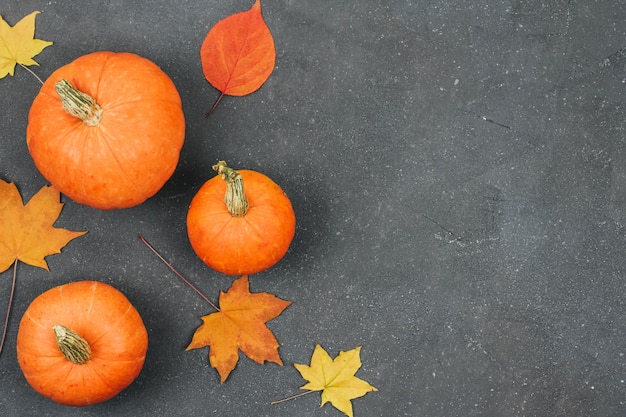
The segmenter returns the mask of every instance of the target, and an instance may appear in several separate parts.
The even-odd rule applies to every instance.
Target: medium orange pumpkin
[[[111,209],[133,207],[154,195],[171,176],[176,168],[185,133],[185,123],[179,94],[171,79],[155,64],[149,60],[131,53],[118,53],[102,51],[85,55],[58,69],[46,80],[30,108],[26,137],[29,151],[37,168],[50,183],[73,200],[100,209]]]
[[[17,355],[19,364],[28,382],[37,392],[59,403],[74,406],[84,406],[105,401],[115,396],[130,384],[139,374],[143,366],[148,345],[148,334],[139,313],[122,293],[110,285],[95,281],[80,281],[52,288],[39,296],[30,304],[20,322],[17,340]]]
[[[268,269],[284,257],[295,234],[296,219],[290,200],[279,186],[266,175],[250,170],[242,170],[236,171],[226,166],[225,162],[221,161],[213,167],[219,175],[207,181],[193,198],[187,216],[188,237],[195,252],[208,266],[220,272],[231,275],[253,274]]]

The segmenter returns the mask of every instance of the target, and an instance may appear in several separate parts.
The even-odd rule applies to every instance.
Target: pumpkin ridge
[[[107,331],[98,331],[98,337],[90,340],[89,342],[92,347],[104,338],[112,331],[117,330],[118,325],[126,318],[127,314],[133,310],[133,307],[131,303],[128,303],[127,308],[125,312],[119,316],[118,320],[107,329]]]
[[[126,181],[138,194],[142,194],[142,190],[129,178],[125,168],[121,163],[118,158],[116,153],[113,149],[109,141],[110,134],[105,128],[101,128],[102,136],[101,138],[99,134],[99,139],[104,143],[106,147],[119,169],[119,170]]]
[[[25,311],[27,312],[25,313],[30,320],[37,325],[43,329],[47,328],[41,322],[31,315],[29,311]]]
[[[113,392],[117,391],[117,387],[114,386],[110,384],[106,375],[103,376],[104,372],[99,372],[102,370],[98,367],[89,367],[90,376],[93,378],[93,377],[97,377],[103,385],[105,385],[112,392]],[[95,361],[96,359],[97,358],[92,359]]]
[[[61,311],[67,311],[71,313],[72,309],[67,307],[66,304],[74,305],[76,304],[76,300],[70,298],[68,301],[64,295],[64,291],[65,285],[60,286],[56,288],[62,309]],[[81,318],[82,314],[73,314],[72,317],[75,321],[71,323],[53,323],[54,325],[59,324],[66,326],[70,326],[74,328],[82,329],[84,327],[82,320],[76,320],[77,317]],[[86,316],[88,321],[90,320],[90,313],[93,302],[98,284],[94,281],[91,285],[91,297],[89,300],[89,305]],[[84,298],[77,300],[80,302],[85,302]],[[41,327],[47,327],[46,325]]]
[[[103,83],[106,84],[110,83],[109,76],[111,71],[107,68],[110,60],[114,59],[119,60],[120,58],[124,59],[124,55],[128,55],[141,58],[143,60],[148,61],[149,65],[139,65],[141,73],[145,78],[163,79],[164,74],[176,92],[177,101],[169,101],[177,107],[182,109],[182,101],[175,84],[173,82],[161,68],[156,63],[129,52],[119,52],[117,53],[111,53],[103,63],[101,71],[99,73],[96,92],[93,97],[98,96],[100,89]],[[151,100],[151,99],[144,98],[140,100],[128,100],[103,103],[98,103],[104,107],[112,108],[122,104]],[[137,93],[138,91],[136,86],[130,85],[130,90],[128,91],[131,95]],[[126,63],[123,65],[125,66],[124,70],[128,70],[128,64]],[[116,71],[120,71],[117,69],[112,72],[111,77]],[[135,71],[134,66],[131,70]]]
[[[176,109],[180,108],[180,105],[178,105],[172,101],[168,100],[162,100],[152,99],[148,100],[144,99],[142,100],[136,100],[126,101],[115,104],[108,106],[102,108],[104,112],[116,111],[120,107],[135,103],[145,102],[164,103],[171,105]],[[160,136],[156,137],[164,143],[170,144],[174,149],[179,151],[182,147],[175,143],[167,137]]]
[[[258,224],[251,222],[247,219],[243,218],[245,219],[247,224],[251,227],[251,230],[254,230],[255,235],[258,240],[258,241],[263,242],[267,245],[269,245],[275,249],[273,253],[277,251],[277,250],[281,248],[273,241],[269,242],[265,242],[261,229],[260,229]],[[253,207],[259,207],[261,206],[257,205]],[[273,260],[276,257],[272,256]]]
[[[145,361],[146,355],[143,355],[139,357],[139,356],[134,359],[111,359],[107,358],[107,360],[96,357],[93,358],[92,361],[100,362],[100,361],[109,363],[113,362],[117,364],[127,364],[136,365],[137,363],[141,363]]]
[[[139,374],[145,360],[145,355],[143,357],[135,360],[119,360],[119,361],[108,359],[105,360],[95,357],[91,360],[94,364],[105,363],[104,368],[97,365],[93,366],[90,366],[88,370],[90,378],[97,379],[100,383],[108,388],[110,394],[105,394],[108,399],[120,392],[131,384]],[[114,366],[113,368],[106,366],[106,363],[110,363],[112,362],[123,367],[126,363],[129,367],[138,368],[137,375],[131,376],[132,374],[127,373],[125,377],[120,380],[116,380],[111,378],[110,374],[119,372],[119,368]],[[112,384],[113,380],[117,382],[115,385]],[[102,397],[102,393],[100,393],[99,397]],[[101,402],[99,400],[95,402]]]
[[[83,166],[83,162],[85,158],[88,154],[86,150],[87,150],[88,142],[87,140],[82,140],[81,143],[82,147],[80,155],[79,165],[77,166]],[[80,186],[80,192],[81,196],[86,194],[85,184],[82,182],[77,182],[78,186]]]
[[[76,133],[81,127],[82,122],[78,121],[77,123],[73,124],[71,129],[67,130],[64,135],[54,137],[55,141],[62,143],[68,141],[68,137],[71,139],[76,136],[80,136],[82,140],[82,134],[78,135]],[[87,154],[85,151],[87,145],[87,141],[83,140],[78,141],[72,140],[73,143],[78,143],[78,146],[81,146],[81,152],[77,153],[80,158],[78,161],[81,164]],[[66,187],[59,183],[57,187],[64,195]],[[85,194],[84,190],[81,186],[81,194]],[[48,143],[48,147],[50,147],[51,143]],[[76,183],[72,186],[76,187]],[[56,146],[55,144],[51,146]]]
[[[244,219],[246,223],[250,228],[252,230],[253,230],[256,237],[259,241],[263,242],[263,239],[258,225],[253,222],[250,221],[248,217],[247,219],[244,215]]]
[[[29,356],[36,359],[44,358],[55,359],[60,359],[63,357],[56,354],[44,354],[38,353],[37,355],[33,355],[29,353],[25,353],[22,349],[22,355],[27,356]]]
[[[91,314],[93,308],[94,302],[98,285],[94,280],[94,282],[91,287],[92,291],[91,293],[91,297],[89,301],[89,306],[87,310],[86,314],[88,318],[92,315]]]
[[[142,98],[140,99],[126,100],[122,102],[121,101],[117,103],[110,104],[103,106],[103,110],[112,110],[124,105],[132,104],[137,103],[149,102],[166,103],[174,105],[176,107],[180,107],[180,103],[172,100],[168,100],[160,98]]]
[[[58,378],[59,381],[65,381],[74,370],[74,366],[78,366],[79,365],[72,364],[71,366],[67,367],[60,367],[58,368],[65,369],[66,369],[65,376],[64,374],[63,378]],[[64,388],[62,384],[55,384],[55,386],[54,390],[50,393],[49,398],[54,399],[60,391]],[[49,371],[45,369],[39,374],[43,374],[47,375]]]
[[[82,380],[82,384],[79,385],[84,387],[91,385],[90,381],[93,377],[93,370],[89,367],[84,367],[80,365],[72,365],[74,366],[78,366],[81,368],[73,369],[74,372],[79,372],[80,379]],[[90,404],[94,402],[92,394],[84,393],[82,397],[82,403]]]
[[[272,239],[268,244],[275,250],[271,252],[271,258],[277,263],[283,256],[276,256],[276,253],[283,253],[283,248],[276,239]],[[261,230],[258,225],[259,224],[250,223],[255,231],[257,238],[261,241],[266,241],[263,239]],[[266,204],[254,205],[257,209],[257,210],[262,208],[262,207],[268,205]],[[275,207],[270,206],[270,211],[275,208]],[[279,232],[282,234],[282,231]]]
[[[229,224],[233,221],[234,217],[228,213],[230,216],[226,222],[225,221],[219,231],[212,236],[211,235],[211,239],[213,239],[218,236],[227,228]],[[211,216],[223,215],[223,213],[212,213]],[[206,258],[208,257],[204,257],[203,259],[202,257],[203,262],[207,263]]]
[[[111,53],[106,56],[102,63],[101,70],[100,70],[98,75],[98,79],[95,85],[96,85],[96,89],[93,95],[94,99],[100,95],[100,91],[102,83],[103,83],[103,79],[106,73],[106,68],[110,61],[114,56],[117,56],[113,53]],[[103,104],[99,103],[97,103],[101,105]]]
[[[72,137],[76,135],[76,131],[78,131],[81,127],[82,122],[79,121],[78,123],[73,123],[71,129],[66,130],[63,135],[58,136],[54,136],[54,141],[46,141],[46,152],[48,152],[51,147],[56,147],[58,143],[63,143],[68,141],[68,138],[72,139]],[[81,162],[85,154],[84,151],[86,144],[84,140],[81,140],[79,144],[80,146],[81,144],[83,148],[80,154]],[[65,194],[65,187],[63,186],[59,183],[59,191]],[[48,174],[46,172],[45,178]],[[82,137],[82,135],[79,136]]]
[[[85,314],[87,321],[91,320],[92,311],[97,292],[98,286],[97,282],[94,281],[91,286],[91,296],[88,301],[88,306],[86,311]],[[83,322],[78,322],[78,326],[74,326],[79,328],[82,330],[83,326]],[[88,345],[91,346],[91,341],[87,341]],[[81,333],[79,336],[84,337]],[[63,323],[58,323],[64,325],[66,325]],[[62,296],[61,299],[64,301]]]

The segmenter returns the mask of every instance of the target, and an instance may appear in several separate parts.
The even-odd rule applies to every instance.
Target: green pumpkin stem
[[[225,161],[220,161],[212,167],[226,183],[226,191],[224,201],[229,212],[236,217],[241,217],[245,215],[249,207],[249,204],[245,196],[243,179],[240,173],[233,169],[227,166]]]
[[[83,364],[91,359],[91,349],[87,341],[74,331],[62,325],[56,325],[52,327],[54,331],[58,347],[65,357],[67,359],[76,364]]]
[[[75,88],[71,83],[63,78],[55,83],[55,88],[61,100],[62,106],[67,113],[82,120],[86,125],[94,127],[98,125],[102,116],[102,109],[95,100],[89,95]]]

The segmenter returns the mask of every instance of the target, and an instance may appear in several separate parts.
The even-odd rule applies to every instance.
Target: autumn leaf
[[[218,312],[202,317],[203,324],[198,327],[187,350],[202,348],[209,345],[209,357],[211,365],[218,370],[222,384],[237,364],[240,350],[251,359],[261,364],[267,361],[282,365],[282,361],[278,353],[279,344],[274,335],[267,327],[265,323],[279,316],[291,303],[268,293],[250,293],[247,274],[234,281],[227,292],[220,292],[219,301],[219,307],[212,302],[189,281],[180,274],[143,236],[139,234],[139,239],[173,272],[189,287]]]
[[[44,258],[49,255],[60,253],[61,249],[71,240],[82,235],[87,232],[76,232],[53,227],[64,205],[60,202],[60,192],[51,186],[44,186],[25,206],[15,184],[0,180],[0,273],[5,271],[17,260],[21,261],[30,265],[48,270],[48,266]]]
[[[253,6],[247,11],[234,14],[219,21],[208,33],[201,47],[200,53],[203,72],[207,81],[222,93],[220,100],[223,95],[242,96],[249,94],[259,89],[268,78],[274,69],[276,55],[273,37],[262,16],[260,0],[256,0]]]
[[[260,0],[256,0],[255,4],[247,11],[232,15],[218,22],[208,33],[201,47],[201,58],[203,72],[206,78],[213,86],[224,94],[235,96],[243,96],[255,91],[265,82],[273,70],[275,62],[275,49],[272,35],[262,16]]]
[[[206,346],[210,347],[209,357],[211,366],[217,370],[223,383],[237,364],[240,349],[249,358],[260,364],[266,361],[282,365],[278,350],[279,344],[276,338],[265,323],[279,316],[291,303],[268,293],[250,293],[248,277],[244,275],[233,282],[230,289],[226,292],[220,292],[219,303],[220,311],[202,317],[203,324],[198,327],[187,350],[201,348]]]
[[[52,227],[62,210],[63,205],[60,201],[60,192],[51,186],[43,186],[25,206],[15,184],[0,180],[0,273],[5,271],[13,264],[13,277],[10,296],[6,314],[4,328],[0,342],[0,353],[4,343],[16,279],[17,262],[21,261],[30,265],[48,270],[48,265],[44,258],[49,255],[60,253],[61,249],[71,240],[86,233],[70,231],[65,229]]]
[[[36,11],[21,19],[16,25],[12,27],[0,16],[0,79],[8,75],[14,76],[15,65],[19,64],[23,66],[40,65],[32,58],[41,52],[46,47],[53,44],[50,42],[38,39],[34,39],[35,25],[35,18],[40,12]]]
[[[378,390],[365,381],[354,375],[361,366],[360,353],[361,346],[346,352],[341,351],[335,359],[331,359],[327,352],[318,344],[315,348],[310,365],[294,364],[296,368],[308,383],[301,387],[302,390],[313,391],[321,391],[321,406],[328,402],[348,416],[353,417],[353,412],[351,400],[362,396],[369,392]]]

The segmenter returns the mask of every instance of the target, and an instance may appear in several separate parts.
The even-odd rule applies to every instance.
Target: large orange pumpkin
[[[29,306],[21,320],[18,332],[17,343],[18,362],[29,384],[39,393],[59,403],[74,406],[84,406],[105,401],[115,396],[130,384],[139,374],[143,366],[148,345],[147,331],[138,312],[124,295],[110,285],[95,281],[81,281],[55,287],[38,296]]]
[[[171,176],[176,168],[185,133],[185,123],[179,93],[171,80],[155,63],[131,53],[96,52],[81,57],[57,70],[45,81],[30,110],[26,138],[29,151],[37,168],[52,185],[77,202],[101,209],[127,208],[141,203],[156,193]]]
[[[234,170],[226,166],[225,162],[221,161],[214,168],[219,175],[207,181],[193,198],[187,216],[188,237],[195,252],[207,265],[220,272],[231,275],[253,274],[268,269],[284,257],[295,234],[296,219],[290,200],[279,186],[266,175],[250,170]]]

